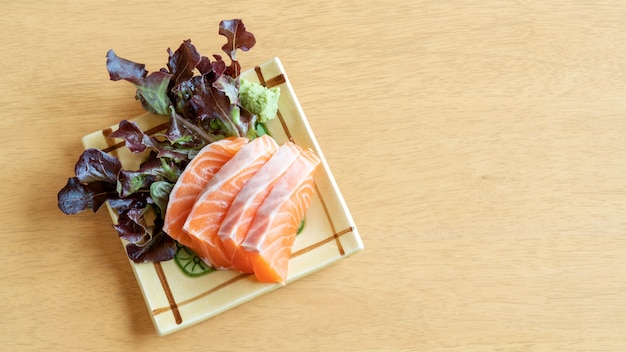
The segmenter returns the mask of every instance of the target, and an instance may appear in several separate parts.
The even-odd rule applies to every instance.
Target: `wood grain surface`
[[[378,1],[22,1],[4,1],[0,24],[0,100],[1,186],[0,217],[0,351],[278,351],[625,351],[626,345],[626,2],[622,1],[436,1],[414,0]],[[224,40],[216,33],[220,19],[242,18],[258,42],[251,51],[237,54],[244,69],[276,56],[281,59],[364,240],[365,250],[338,264],[190,328],[165,337],[157,337],[127,259],[106,212],[65,216],[57,209],[56,194],[73,172],[83,135],[142,113],[130,84],[110,81],[104,63],[108,48],[155,71],[166,64],[168,49],[189,38],[205,56],[219,52]]]

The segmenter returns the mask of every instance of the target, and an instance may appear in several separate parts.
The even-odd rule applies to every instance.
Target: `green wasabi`
[[[278,106],[278,101],[280,94],[280,88],[278,87],[268,88],[261,85],[244,79],[240,79],[239,96],[242,104],[245,108],[258,117],[258,122],[263,123],[276,117]]]

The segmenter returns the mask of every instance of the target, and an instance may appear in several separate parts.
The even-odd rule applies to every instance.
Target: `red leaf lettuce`
[[[165,261],[173,258],[177,245],[163,230],[164,215],[171,190],[182,171],[199,150],[207,144],[225,137],[236,136],[247,136],[252,138],[263,129],[257,125],[257,117],[242,106],[239,97],[239,75],[242,68],[236,58],[236,50],[249,51],[256,43],[254,35],[246,30],[241,19],[221,21],[218,33],[228,39],[222,48],[230,60],[227,64],[220,55],[214,54],[211,58],[200,55],[190,40],[186,40],[174,51],[167,49],[168,59],[166,67],[151,73],[146,70],[145,65],[119,57],[112,49],[107,52],[106,68],[112,81],[126,80],[136,86],[136,96],[146,111],[169,117],[169,126],[163,134],[147,135],[134,123],[124,120],[119,123],[118,128],[106,137],[123,139],[126,147],[134,153],[147,153],[147,158],[137,170],[125,170],[118,159],[98,149],[91,148],[84,151],[75,165],[75,176],[68,179],[67,184],[58,192],[58,207],[66,214],[74,214],[87,210],[95,212],[106,202],[119,216],[114,226],[119,236],[127,242],[126,250],[130,259],[138,263],[148,261]]]

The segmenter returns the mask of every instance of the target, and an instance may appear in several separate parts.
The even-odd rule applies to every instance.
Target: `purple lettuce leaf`
[[[241,69],[240,65],[236,58],[236,50],[248,51],[256,44],[256,40],[253,34],[247,31],[241,19],[233,19],[231,20],[224,20],[220,22],[219,29],[219,34],[227,38],[227,43],[222,46],[222,50],[228,55],[231,60],[231,65],[226,70],[226,74],[227,74],[235,78],[239,76]]]
[[[174,146],[174,144],[183,143],[183,135],[173,135],[177,132],[168,127],[168,132],[163,135],[169,141],[162,142],[144,132],[133,121],[122,120],[117,130],[109,134],[108,137],[124,139],[126,147],[134,153],[140,153],[150,149],[157,152],[156,158],[165,158],[170,159],[176,162],[187,162],[189,159],[189,150],[184,150],[187,148],[198,148],[198,143],[192,143],[186,146]],[[193,136],[189,135],[187,139]]]
[[[126,80],[133,84],[137,87],[136,99],[140,100],[145,110],[160,115],[169,115],[169,108],[171,104],[168,94],[170,81],[173,76],[169,73],[158,71],[148,74],[144,64],[139,64],[129,60],[117,56],[113,50],[107,51],[107,68],[111,81]]]
[[[162,231],[156,233],[149,242],[142,246],[134,243],[127,244],[126,249],[128,257],[135,263],[155,262],[159,262],[171,260],[174,256],[176,251],[176,244],[174,240]]]
[[[115,226],[121,238],[129,242],[126,247],[128,257],[136,263],[168,261],[174,257],[176,247],[174,240],[163,232],[163,223],[162,218],[157,218],[152,225],[147,225],[145,217],[147,209],[132,208],[127,212],[120,215],[118,222]]]
[[[58,206],[61,211],[68,215],[76,214],[89,209],[95,213],[105,202],[108,198],[117,195],[108,183],[98,181],[87,184],[82,184],[77,177],[72,177],[68,179],[67,184],[58,192]]]
[[[189,103],[190,99],[194,96],[199,85],[204,80],[203,76],[194,76],[194,77],[186,81],[181,82],[170,90],[171,99],[174,103],[175,112],[193,123],[198,122],[195,118],[195,113]]]
[[[149,147],[156,147],[157,143],[150,136],[146,134],[138,127],[136,123],[126,120],[122,120],[119,124],[118,129],[109,135],[110,138],[120,138],[125,140],[125,145],[134,153],[140,153],[144,151]]]
[[[197,66],[199,72],[208,82],[212,82],[220,76],[226,71],[227,66],[221,55],[213,54],[214,61],[211,61],[211,59],[203,55]]]
[[[225,136],[240,136],[238,132],[237,128],[231,118],[231,112],[235,105],[231,104],[227,94],[217,89],[211,85],[201,81],[199,85],[196,89],[195,95],[188,102],[199,120],[204,122],[219,121],[219,129],[214,126],[208,128],[215,134],[222,134]]]
[[[143,215],[144,209],[132,208],[127,211],[122,213],[118,216],[118,220],[114,227],[118,232],[119,237],[133,243],[143,243],[147,242],[148,233],[146,227]]]
[[[152,158],[141,164],[138,170],[121,170],[118,177],[118,186],[117,190],[121,198],[123,198],[140,191],[149,191],[151,184],[158,181],[163,181],[176,182],[182,171],[180,167],[172,160],[168,160],[160,158]]]
[[[75,174],[79,182],[83,183],[98,182],[115,183],[122,166],[120,161],[116,158],[96,148],[87,148],[80,156],[75,166]]]
[[[130,211],[130,209],[137,208],[141,209],[145,208],[150,204],[152,204],[152,200],[145,195],[147,194],[134,194],[124,198],[117,197],[109,199],[108,202],[109,206],[118,214],[121,214]]]
[[[242,106],[239,96],[239,79],[235,79],[227,75],[222,75],[213,83],[213,87],[219,91],[223,92],[228,98],[231,104],[230,119],[236,127],[239,136],[249,136],[249,132],[254,132],[254,126],[257,120],[256,116]]]
[[[192,158],[191,155],[195,154],[198,148],[198,144],[193,144],[195,145],[189,147],[185,147],[181,145],[178,145],[175,147],[170,146],[161,144],[161,146],[155,148],[157,153],[156,157],[160,159],[168,159],[173,162],[178,163],[186,163]]]
[[[191,122],[185,121],[180,121],[184,118],[175,112],[172,112],[170,119],[169,125],[167,131],[162,135],[172,144],[184,148],[192,148],[200,143],[197,137],[194,133],[189,130],[191,129],[185,125]]]
[[[191,79],[194,75],[194,71],[200,62],[202,58],[195,47],[190,40],[185,40],[175,52],[173,52],[168,48],[169,58],[167,66],[172,76],[171,83],[172,81],[172,86],[176,86],[182,82]]]
[[[227,75],[221,75],[217,80],[212,83],[212,86],[219,91],[223,92],[227,96],[229,100],[230,104],[234,105],[235,104],[240,104],[239,93],[239,87],[238,80]]]
[[[200,60],[200,61],[196,67],[201,75],[205,75],[210,74],[213,72],[213,66],[211,60],[206,56],[202,56]]]
[[[145,110],[152,113],[165,116],[169,115],[171,102],[167,94],[169,89],[170,74],[160,72],[153,72],[147,76],[142,85],[137,86],[137,90],[136,99],[140,100]]]
[[[117,56],[113,50],[109,50],[107,53],[107,68],[111,80],[116,81],[121,80],[125,80],[136,85],[141,85],[148,73],[144,64],[140,64]]]

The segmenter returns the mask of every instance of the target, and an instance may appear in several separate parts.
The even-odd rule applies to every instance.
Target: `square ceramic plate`
[[[316,193],[305,217],[304,227],[296,239],[289,265],[289,272],[286,284],[322,269],[363,249],[363,244],[344,201],[279,59],[275,58],[241,74],[244,78],[271,87],[281,87],[278,116],[267,124],[268,132],[281,144],[289,139],[304,148],[309,148],[320,156],[322,163],[315,176]],[[158,335],[166,335],[202,321],[268,292],[283,287],[279,284],[260,283],[251,274],[244,274],[230,270],[216,271],[208,267],[191,252],[184,247],[178,247],[175,260],[159,263],[136,264],[129,260],[135,274]],[[137,168],[141,158],[129,152],[122,141],[105,137],[115,126],[84,136],[82,140],[85,148],[93,147],[105,150],[118,157],[126,169]],[[150,114],[145,114],[133,119],[143,130],[152,133],[163,131],[167,126],[167,118]],[[116,215],[109,209],[112,219],[116,222]]]

